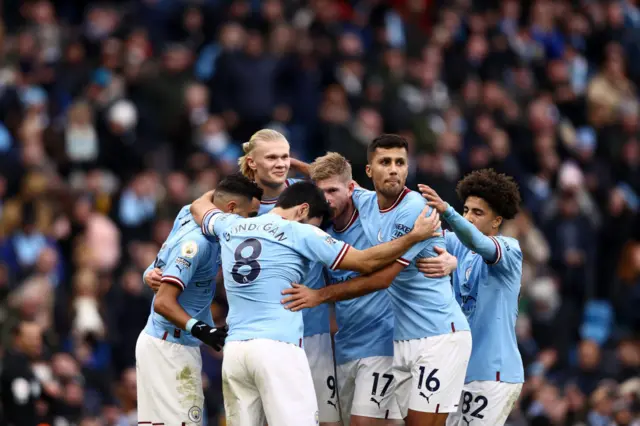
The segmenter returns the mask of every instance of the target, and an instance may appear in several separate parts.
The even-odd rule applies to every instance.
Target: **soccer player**
[[[448,417],[447,426],[468,426],[472,421],[474,426],[503,426],[521,391],[524,380],[523,364],[517,345],[515,330],[522,273],[522,253],[517,240],[498,235],[501,224],[506,220],[514,218],[518,211],[520,196],[517,185],[512,178],[489,169],[473,171],[458,183],[457,193],[464,206],[464,217],[459,214],[438,196],[434,190],[422,184],[420,190],[430,206],[434,208],[447,220],[453,231],[445,234],[447,250],[458,259],[458,266],[453,278],[455,295],[469,321],[473,338],[473,347],[458,411]],[[424,262],[425,272],[433,261],[427,258]]]
[[[335,307],[338,330],[335,339],[336,376],[343,426],[374,426],[390,424],[387,419],[401,419],[394,393],[395,387],[392,368],[393,360],[393,314],[388,295],[382,290],[351,300],[337,302]],[[354,189],[351,166],[345,158],[337,153],[329,153],[318,158],[310,165],[310,178],[322,189],[331,209],[334,224],[326,231],[334,238],[339,239],[360,250],[372,247],[364,231],[358,212],[351,199]],[[358,272],[343,270],[328,270],[329,284],[343,282],[358,276]]]
[[[199,347],[202,341],[220,351],[227,331],[223,328],[214,328],[210,308],[215,292],[215,280],[218,269],[219,244],[205,237],[186,206],[179,213],[172,231],[160,250],[154,263],[147,271],[156,268],[162,270],[161,284],[153,302],[147,325],[138,338],[136,349],[137,388],[138,396],[138,424],[201,425],[204,398],[201,381],[202,362]],[[225,178],[220,182],[215,192],[213,203],[221,210],[243,216],[256,215],[262,190],[247,178],[239,174]]]
[[[254,134],[250,140],[243,145],[245,155],[239,159],[239,166],[242,173],[253,180],[264,190],[265,196],[261,202],[259,213],[260,215],[270,212],[274,207],[278,196],[290,185],[298,181],[297,179],[287,179],[290,167],[294,165],[304,174],[308,174],[308,165],[289,157],[289,144],[283,135],[275,130],[263,129]],[[338,407],[333,351],[330,331],[329,308],[327,304],[303,310],[304,332],[304,348],[308,358],[318,401],[320,423],[324,426],[339,426],[340,415]],[[310,267],[303,283],[310,288],[322,288],[325,284],[325,278],[323,274],[323,264],[315,263]]]
[[[291,294],[282,301],[292,309],[307,308],[322,303],[352,299],[387,287],[394,312],[394,378],[397,382],[396,395],[402,416],[408,426],[443,426],[449,413],[457,411],[471,349],[471,335],[468,322],[453,294],[449,277],[429,278],[418,272],[414,259],[436,256],[435,246],[444,247],[444,238],[440,236],[416,244],[393,265],[369,276],[353,278],[347,282],[328,286],[320,290],[313,290],[300,286],[285,290],[283,294]],[[405,139],[396,135],[384,134],[373,140],[368,148],[368,164],[365,172],[373,180],[375,192],[356,189],[352,197],[368,239],[372,244],[389,242],[411,232],[413,222],[426,204],[421,196],[405,187],[408,170],[408,145]]]
[[[223,388],[227,421],[230,426],[263,426],[265,419],[272,426],[308,426],[317,424],[317,403],[308,361],[302,348],[303,322],[301,313],[288,311],[280,303],[281,291],[304,278],[311,261],[321,263],[331,269],[347,269],[370,273],[392,262],[414,244],[431,235],[440,223],[435,211],[428,217],[423,214],[416,219],[413,231],[394,241],[361,251],[331,237],[318,227],[329,215],[329,207],[321,190],[309,182],[299,182],[288,187],[280,196],[272,212],[255,218],[245,219],[235,215],[225,214],[215,209],[203,214],[200,205],[191,207],[197,221],[202,216],[202,229],[205,234],[217,236],[221,244],[225,287],[229,304],[228,324],[229,328],[223,364]]]

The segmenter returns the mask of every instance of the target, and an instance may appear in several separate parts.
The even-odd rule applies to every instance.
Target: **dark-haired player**
[[[393,379],[390,386],[396,386],[395,393],[401,414],[407,426],[443,426],[448,415],[457,409],[472,345],[468,322],[454,296],[448,277],[427,277],[418,271],[415,260],[422,257],[437,257],[436,247],[444,248],[445,240],[441,235],[416,244],[392,265],[372,275],[356,277],[346,282],[331,285],[319,290],[312,290],[299,285],[282,293],[292,295],[282,300],[291,310],[315,306],[319,303],[352,299],[387,287],[395,318],[394,341]],[[368,148],[368,163],[366,173],[373,181],[376,192],[360,189],[354,190],[352,198],[368,240],[373,245],[395,240],[410,232],[414,222],[426,205],[420,194],[405,187],[408,171],[408,142],[399,135],[385,134],[373,140]]]
[[[161,275],[161,283],[153,301],[147,325],[140,334],[136,346],[136,361],[138,404],[138,424],[201,425],[204,399],[201,381],[202,362],[199,347],[202,342],[220,351],[227,331],[214,328],[210,308],[215,292],[215,279],[219,269],[217,261],[219,257],[220,244],[204,236],[189,210],[189,206],[184,206],[178,214],[171,232],[159,252],[155,261],[145,272],[145,278],[151,270],[157,270]],[[241,174],[228,176],[220,182],[213,197],[213,203],[223,211],[245,216],[256,215],[263,190]]]
[[[298,182],[283,190],[272,212],[253,218],[246,219],[214,209],[204,214],[200,211],[201,205],[192,206],[196,219],[202,217],[203,233],[219,238],[222,249],[222,266],[229,307],[227,320],[229,328],[222,370],[225,409],[229,426],[263,426],[266,418],[269,425],[292,426],[315,426],[318,422],[318,409],[311,373],[305,352],[302,348],[303,330],[302,313],[284,310],[280,302],[282,290],[290,287],[292,282],[300,282],[307,272],[311,261],[318,262],[332,269],[340,268],[370,273],[392,262],[414,244],[430,236],[440,224],[436,212],[425,218],[426,207],[412,225],[414,229],[403,238],[362,251],[332,238],[318,227],[330,214],[329,206],[322,191],[311,182]]]
[[[424,185],[419,185],[420,190],[430,206],[436,209],[454,230],[445,234],[447,251],[457,258],[458,265],[453,277],[455,295],[469,321],[473,338],[473,347],[458,411],[448,416],[447,425],[468,426],[472,421],[474,426],[503,426],[520,393],[524,379],[522,359],[517,347],[515,331],[522,271],[522,253],[517,240],[498,235],[500,227],[504,220],[512,219],[517,214],[520,201],[520,195],[517,185],[512,178],[489,169],[474,171],[460,181],[457,187],[457,195],[464,204],[464,217],[459,214],[438,196],[434,190]],[[433,260],[427,259],[422,261],[426,273]]]

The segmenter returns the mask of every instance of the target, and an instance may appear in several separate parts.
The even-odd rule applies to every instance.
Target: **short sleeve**
[[[397,239],[407,234],[412,230],[416,220],[424,208],[424,204],[420,202],[412,202],[404,206],[395,221],[393,230],[392,239]],[[445,242],[443,237],[435,237],[420,242],[414,245],[402,256],[396,261],[407,267],[417,256],[426,257],[426,250],[434,246],[445,247]],[[431,213],[430,209],[427,214]]]
[[[216,237],[224,232],[224,230],[239,218],[241,217],[235,214],[223,213],[221,210],[214,208],[205,213],[202,222],[201,229],[203,234],[207,236]]]
[[[183,291],[192,279],[199,262],[206,262],[210,256],[210,244],[205,238],[196,238],[194,239],[185,239],[171,249],[166,265],[163,271],[161,282],[171,284],[180,287]]]
[[[445,246],[448,253],[458,256],[456,254],[462,245],[455,233],[449,230],[443,230],[443,234],[445,241]]]
[[[495,262],[485,262],[494,268],[500,268],[506,270],[516,270],[521,267],[523,256],[518,241],[512,238],[501,236],[492,236],[494,237],[489,237],[495,245],[497,254]]]
[[[363,212],[366,208],[366,203],[371,197],[375,196],[375,192],[358,187],[356,187],[353,192],[352,197],[353,202],[356,209]]]
[[[315,261],[323,264],[332,270],[337,269],[350,247],[347,243],[335,239],[321,229],[311,225],[295,223],[292,223],[296,237],[294,249],[309,260]]]

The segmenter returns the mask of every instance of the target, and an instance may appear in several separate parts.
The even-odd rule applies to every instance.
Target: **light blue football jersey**
[[[274,208],[277,201],[278,197],[274,198],[262,198],[258,212],[259,216],[270,212]],[[301,180],[301,179],[292,178],[288,178],[285,182],[285,186],[288,187],[293,184]]]
[[[213,210],[206,215],[202,225],[204,234],[218,236],[221,246],[221,256],[229,309],[227,320],[229,327],[228,341],[233,341],[263,338],[281,341],[302,346],[303,328],[303,313],[286,310],[281,303],[283,289],[291,288],[291,283],[301,282],[308,273],[313,262],[319,262],[331,269],[338,267],[350,245],[334,239],[317,227],[286,220],[277,215],[269,214],[247,219]]]
[[[358,298],[337,302],[335,307],[337,324],[339,329],[335,336],[335,358],[337,364],[343,364],[350,361],[375,356],[393,356],[393,330],[394,326],[393,313],[387,291],[378,291]],[[364,232],[357,209],[354,213],[345,229],[337,230],[332,226],[328,231],[329,235],[345,242],[359,250],[365,250],[372,246]],[[329,285],[344,282],[361,275],[354,271],[340,270],[328,271]]]
[[[518,241],[512,238],[501,236],[491,237],[485,236],[468,221],[455,213],[460,218],[455,229],[466,228],[462,232],[475,232],[475,240],[483,240],[479,245],[488,245],[488,250],[478,249],[485,253],[491,264],[480,255],[463,244],[454,232],[445,233],[447,251],[458,258],[458,266],[453,276],[453,286],[456,298],[469,322],[473,340],[472,352],[468,367],[465,381],[499,381],[511,383],[524,383],[523,363],[517,344],[515,325],[518,314],[518,300],[521,286],[522,268],[522,254]],[[486,254],[495,253],[492,257]]]
[[[189,211],[189,206],[184,206],[174,222],[174,226],[166,241],[161,248],[154,263],[147,270],[156,267],[162,269],[162,282],[177,286],[184,290],[178,297],[178,302],[189,315],[208,324],[213,325],[210,307],[215,294],[215,279],[218,269],[219,245],[203,235],[200,228]],[[152,302],[151,311],[144,331],[151,336],[188,346],[199,346],[202,342],[195,338],[189,333],[178,328],[172,323],[159,314],[154,312]]]
[[[425,240],[415,245],[397,261],[405,266],[388,289],[395,316],[394,340],[408,340],[441,335],[457,331],[469,330],[469,324],[454,296],[449,277],[437,278],[428,278],[418,271],[414,261],[418,258],[436,257],[434,246],[445,247],[444,237],[437,237]],[[376,193],[359,188],[353,194],[354,203],[359,212],[365,233],[372,244],[384,243],[400,237],[410,232],[417,218],[425,207],[425,201],[420,194],[405,188],[391,207],[384,210],[379,209]]]
[[[304,336],[306,337],[330,332],[329,307],[326,303],[313,308],[303,310],[304,332]],[[323,272],[324,266],[319,263],[314,263],[310,268],[302,283],[309,288],[319,289],[325,286],[325,278]],[[260,205],[258,214],[259,216],[270,212],[274,207],[277,201],[277,197],[273,199],[262,199]],[[286,182],[287,187],[297,182],[301,181],[301,179],[289,178]]]

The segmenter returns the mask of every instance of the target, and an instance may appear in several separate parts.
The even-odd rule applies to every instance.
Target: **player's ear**
[[[251,156],[247,154],[246,161],[246,162],[248,166],[251,170],[255,171],[257,168],[256,162],[254,160]]]
[[[372,177],[371,168],[369,164],[367,164],[365,168],[366,175],[370,178]]]
[[[353,193],[355,188],[355,182],[352,180],[351,180],[348,185],[348,191],[350,197]]]
[[[307,203],[302,203],[298,208],[298,214],[300,219],[307,217],[309,212],[309,204]]]
[[[234,200],[227,202],[227,209],[228,213],[236,213],[238,210],[238,205],[236,201]]]
[[[503,221],[503,219],[501,216],[497,216],[493,221],[492,226],[492,228],[497,229],[500,227]]]

